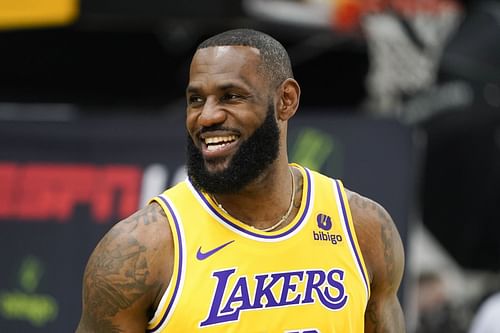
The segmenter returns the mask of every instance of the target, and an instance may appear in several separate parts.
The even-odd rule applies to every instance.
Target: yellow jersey
[[[291,223],[277,231],[265,232],[251,227],[237,220],[219,208],[209,195],[198,190],[187,179],[151,200],[161,205],[168,218],[173,235],[175,258],[173,274],[169,285],[148,327],[148,332],[233,332],[256,333],[273,332],[286,333],[355,333],[363,332],[365,310],[370,292],[367,272],[356,236],[347,199],[342,183],[295,164],[291,165],[301,171],[304,183],[300,209]]]

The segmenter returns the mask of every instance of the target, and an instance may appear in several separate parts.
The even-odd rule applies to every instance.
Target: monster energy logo
[[[306,127],[300,131],[294,143],[291,156],[291,160],[304,166],[314,170],[322,170],[328,161],[334,164],[327,166],[329,170],[323,170],[331,174],[339,175],[341,172],[341,166],[343,163],[343,154],[341,145],[329,134],[314,128]]]

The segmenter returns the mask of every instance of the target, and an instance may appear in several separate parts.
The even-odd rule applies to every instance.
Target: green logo
[[[54,297],[50,295],[35,293],[44,272],[42,263],[35,256],[28,256],[22,262],[18,274],[18,279],[21,290],[6,291],[4,290],[0,291],[0,314],[5,318],[11,320],[25,320],[30,322],[33,326],[40,327],[44,326],[48,322],[52,321],[57,318],[58,310],[58,304]]]
[[[315,128],[307,127],[300,130],[295,141],[294,142],[291,153],[291,160],[313,170],[321,171],[321,170],[331,175],[335,174],[337,177],[341,172],[341,167],[343,164],[343,152],[342,145],[329,134]]]

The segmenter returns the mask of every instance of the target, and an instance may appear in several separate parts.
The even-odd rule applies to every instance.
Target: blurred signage
[[[71,164],[39,163],[21,164],[13,163],[0,163],[0,219],[18,219],[27,221],[36,220],[56,220],[61,223],[67,222],[72,215],[74,208],[79,204],[84,204],[90,207],[91,219],[98,223],[104,223],[111,220],[114,208],[118,214],[117,218],[123,219],[134,212],[138,208],[139,200],[139,188],[143,170],[133,165],[121,165],[117,164],[100,166],[87,163],[83,164]],[[37,200],[32,200],[35,192]]]
[[[63,25],[71,23],[77,18],[79,10],[79,4],[78,0],[46,0],[42,1],[36,0],[0,0],[0,29],[25,28],[29,28],[41,26],[59,25]]]
[[[48,323],[56,320],[58,313],[58,304],[56,299],[51,295],[40,293],[37,289],[45,273],[44,264],[35,256],[29,255],[22,259],[18,273],[15,277],[17,284],[15,287],[9,290],[0,290],[0,316],[8,320],[15,320],[30,323],[33,327],[40,328],[44,327]]]

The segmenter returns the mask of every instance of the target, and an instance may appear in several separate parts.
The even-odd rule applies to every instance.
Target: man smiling
[[[402,277],[404,260],[402,244],[392,219],[380,205],[344,188],[342,183],[296,164],[290,164],[287,155],[287,124],[298,108],[301,88],[293,76],[289,58],[283,46],[270,36],[253,30],[239,29],[224,32],[201,43],[192,59],[187,90],[186,126],[188,134],[188,179],[152,199],[149,205],[114,226],[97,246],[89,261],[85,272],[83,290],[83,312],[77,332],[276,332],[313,333],[404,332],[403,314],[396,295]]]

